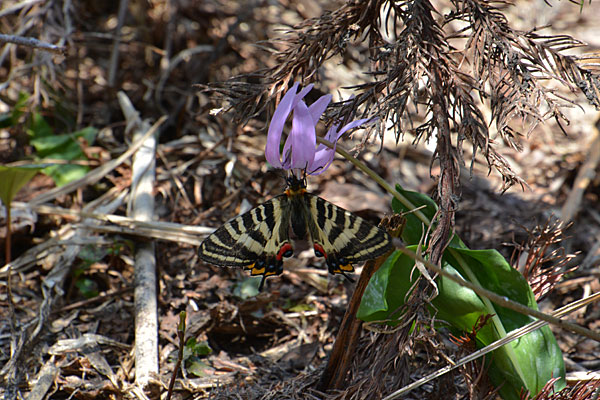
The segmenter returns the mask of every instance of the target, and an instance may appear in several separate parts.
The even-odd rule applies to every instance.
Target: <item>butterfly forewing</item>
[[[310,221],[307,221],[313,242],[322,246],[326,257],[334,257],[338,260],[342,260],[342,264],[354,263],[378,257],[392,249],[390,236],[384,231],[348,211],[312,194],[307,194],[306,200],[308,204]],[[351,267],[348,267],[347,271],[352,271]]]
[[[221,266],[247,267],[262,259],[272,256],[276,256],[281,247],[288,239],[289,215],[289,203],[285,195],[280,195],[227,222],[204,240],[200,246],[199,255],[204,261]]]

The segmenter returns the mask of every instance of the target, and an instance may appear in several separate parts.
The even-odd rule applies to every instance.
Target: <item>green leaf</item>
[[[119,255],[124,251],[126,247],[126,243],[114,241],[111,247],[107,248],[107,254],[115,256]]]
[[[425,237],[424,233],[432,222],[438,209],[437,204],[429,197],[421,193],[405,190],[397,183],[396,188],[397,192],[405,199],[402,203],[395,196],[392,201],[392,208],[395,213],[403,214],[407,221],[402,234],[402,238],[408,246],[420,243],[421,238]],[[450,243],[458,247],[467,248],[457,235],[452,236]]]
[[[19,118],[22,116],[28,100],[30,96],[24,92],[20,92],[19,97],[16,103],[11,112],[0,114],[0,128],[7,128],[20,124]]]
[[[388,294],[388,290],[406,294],[410,287],[411,283],[409,278],[411,265],[415,265],[413,260],[399,251],[395,251],[392,255],[390,255],[373,276],[369,282],[360,304],[357,314],[357,318],[368,322],[389,319],[392,312],[404,304],[404,297]],[[415,251],[417,246],[408,246],[409,249]]]
[[[190,337],[185,344],[183,351],[183,359],[185,363],[187,371],[199,377],[206,375],[206,370],[211,369],[209,365],[201,359],[212,353],[212,350],[206,341],[198,342],[195,337]]]
[[[105,256],[109,254],[109,249],[105,247],[101,246],[96,246],[88,245],[83,247],[79,253],[78,258],[82,260],[83,268],[87,268],[93,264],[98,262],[102,260]]]
[[[212,369],[207,363],[202,360],[197,358],[198,357],[193,357],[186,361],[186,370],[190,373],[198,377],[204,377],[210,374],[206,371]]]
[[[488,374],[495,385],[503,384],[500,392],[505,399],[520,399],[520,389],[524,386],[532,393],[538,393],[548,380],[554,377],[563,378],[554,386],[559,389],[565,386],[565,371],[562,355],[555,338],[550,329],[546,326],[527,335],[494,352],[492,366]],[[534,309],[539,310],[534,295],[525,278],[516,270],[495,250],[472,250],[461,248],[450,248],[444,257],[465,277],[469,275],[474,276],[478,284],[489,290]],[[481,308],[480,313],[496,314],[504,331],[509,332],[533,321],[531,317],[492,303],[491,308]],[[477,340],[484,346],[504,336],[496,329],[484,329],[477,336]],[[469,323],[465,318],[458,318],[450,313],[446,314],[439,313],[440,317],[455,325]],[[477,294],[467,289],[473,296]],[[468,271],[462,268],[467,265]]]
[[[83,160],[87,159],[79,143],[75,138],[83,138],[87,143],[92,143],[98,130],[89,127],[71,134],[67,134],[47,136],[33,138],[29,141],[35,148],[38,156],[52,158],[67,160]]]
[[[523,386],[532,393],[537,393],[547,381],[554,377],[564,377],[565,372],[561,352],[551,331],[546,327],[529,334],[492,353],[489,375],[495,385],[502,385],[500,392],[504,399],[519,399]],[[356,316],[365,321],[378,321],[392,319],[397,322],[399,315],[391,315],[404,304],[406,295],[419,274],[418,270],[414,269],[414,260],[397,251],[388,259],[374,275],[369,283]],[[496,305],[490,310],[481,298],[474,292],[444,277],[437,279],[439,294],[431,303],[437,311],[436,317],[449,323],[454,329],[469,333],[480,315],[497,314],[503,328],[507,333],[530,322],[530,317]],[[482,286],[536,309],[533,294],[524,278],[515,270],[494,250],[469,250],[459,249],[459,253],[472,269],[476,269]],[[477,333],[478,344],[482,347],[502,337],[494,324],[489,323]],[[460,265],[456,266],[445,261],[444,270],[452,274],[464,277]],[[452,263],[457,262],[451,257],[445,257]],[[565,384],[563,380],[557,385],[558,389]],[[408,248],[416,252],[416,245]]]
[[[523,387],[531,393],[537,393],[547,381],[554,377],[564,378],[554,386],[558,389],[564,385],[565,371],[561,352],[550,329],[545,327],[505,346],[492,354],[489,375],[493,383],[501,387],[500,392],[504,399],[519,399]],[[495,304],[445,277],[438,277],[439,296],[431,302],[437,318],[448,322],[455,331],[470,332],[480,316],[493,315],[487,325],[480,329],[477,335],[478,344],[483,347],[501,338],[507,333],[531,322],[532,318]],[[450,274],[457,276],[531,308],[537,309],[535,298],[526,280],[496,250],[470,250],[455,234],[443,256],[443,269]],[[391,325],[397,324],[400,317],[397,312],[404,304],[407,294],[420,272],[414,268],[414,260],[397,251],[388,259],[374,275],[368,285],[357,314],[358,318],[367,321],[387,321]],[[397,189],[404,199],[403,203],[394,199],[392,206],[395,212],[408,212],[422,206],[421,215],[413,214],[406,215],[407,221],[403,236],[408,248],[416,252],[418,243],[427,224],[431,222],[437,208],[431,199],[422,194],[406,191],[397,185]]]
[[[31,139],[30,142],[34,147],[38,156],[42,158],[52,156],[57,159],[71,160],[75,158],[73,152],[79,152],[75,154],[80,156],[83,155],[79,146],[69,135],[54,135],[50,136],[45,136]]]
[[[84,166],[78,165],[59,165],[55,166],[49,167],[43,170],[44,174],[50,176],[58,187],[62,186],[66,184],[75,180],[83,178],[88,172],[89,168]]]
[[[188,357],[193,355],[198,356],[204,356],[208,355],[212,353],[212,349],[211,348],[206,341],[198,342],[193,336],[187,340],[184,350],[184,359]]]
[[[51,136],[53,135],[53,130],[40,113],[34,112],[31,119],[29,129],[26,130],[28,134],[34,139]]]
[[[73,133],[71,134],[77,138],[83,138],[88,144],[92,144],[94,141],[98,132],[98,129],[91,127],[87,127]]]
[[[287,310],[290,312],[299,312],[312,311],[316,308],[313,306],[308,304],[302,303],[289,307]]]
[[[70,161],[87,159],[77,139],[82,138],[88,143],[93,143],[98,130],[90,126],[70,134],[66,134],[54,135],[51,128],[39,114],[35,113],[28,133],[31,137],[30,143],[35,147],[38,156],[43,158],[67,160]],[[59,187],[75,180],[80,179],[90,171],[87,166],[66,164],[67,165],[58,165],[47,168],[43,171],[46,175],[50,176]]]
[[[12,167],[0,166],[0,198],[5,206],[8,206],[14,197],[22,187],[34,177],[41,169],[36,164],[31,166],[26,166]]]
[[[75,285],[79,290],[82,295],[87,298],[92,298],[98,296],[99,292],[96,282],[88,278],[79,278],[75,283]]]

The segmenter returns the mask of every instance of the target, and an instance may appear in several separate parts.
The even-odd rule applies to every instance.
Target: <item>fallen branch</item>
[[[161,385],[159,376],[158,333],[158,309],[156,289],[158,285],[156,275],[155,243],[151,241],[136,241],[134,272],[135,335],[135,352],[136,384],[149,398],[154,398],[160,393]],[[147,121],[142,121],[137,112],[124,92],[118,92],[119,103],[127,121],[127,128],[133,130],[134,143],[144,138],[143,145],[138,149],[133,158],[132,171],[131,194],[127,214],[135,220],[152,221],[154,214],[154,199],[155,163],[157,142],[156,135],[147,136],[146,132],[153,130]]]
[[[18,45],[39,49],[63,55],[66,53],[66,46],[59,46],[41,41],[35,38],[12,35],[0,34],[0,42],[17,44]]]

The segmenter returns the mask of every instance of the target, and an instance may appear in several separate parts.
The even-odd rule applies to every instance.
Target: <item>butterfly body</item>
[[[251,275],[263,275],[262,287],[265,277],[282,274],[283,270],[283,259],[293,256],[292,238],[297,239],[311,240],[316,257],[325,257],[329,272],[343,274],[354,271],[352,264],[377,257],[392,249],[391,239],[387,233],[359,217],[307,191],[304,181],[291,177],[288,182],[289,187],[284,193],[227,222],[204,240],[200,246],[199,253],[200,258],[209,263],[222,266],[242,267],[251,271]]]

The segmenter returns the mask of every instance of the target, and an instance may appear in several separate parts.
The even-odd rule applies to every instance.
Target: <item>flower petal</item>
[[[292,108],[294,108],[300,100],[301,100],[311,91],[314,86],[313,84],[309,84],[308,86],[304,88],[295,96],[294,101]]]
[[[324,139],[329,141],[334,144],[334,148],[332,149],[322,144],[319,145],[315,153],[315,156],[312,163],[308,167],[309,174],[314,175],[319,175],[327,169],[332,162],[335,156],[335,149],[337,144],[337,140],[347,131],[363,124],[373,119],[359,119],[348,124],[338,131],[337,129],[339,125],[333,125],[326,134]]]
[[[344,126],[340,131],[336,133],[335,138],[331,137],[331,141],[337,141],[343,134],[349,130],[359,126],[369,121],[373,121],[376,120],[372,118],[368,118],[366,119],[362,119],[356,120]]]
[[[274,112],[268,131],[267,142],[265,149],[265,156],[268,162],[275,168],[282,168],[281,159],[279,150],[280,146],[281,137],[286,120],[296,100],[296,94],[299,84],[296,82],[285,94]]]
[[[333,125],[329,130],[325,137],[325,139],[333,143],[334,145],[334,150],[322,144],[319,144],[314,156],[313,162],[309,165],[308,169],[308,173],[312,175],[318,175],[325,171],[334,159],[335,153],[336,140],[332,140],[331,137],[335,137],[337,132],[337,127],[340,125]]]
[[[292,129],[283,151],[290,141],[291,147],[291,168],[295,168],[304,169],[313,162],[315,154],[316,138],[315,125],[308,108],[303,101],[299,101],[294,109],[294,114],[292,122]]]
[[[320,97],[319,99],[309,106],[309,111],[313,119],[314,125],[316,126],[321,116],[324,112],[331,101],[333,95],[325,95]]]

